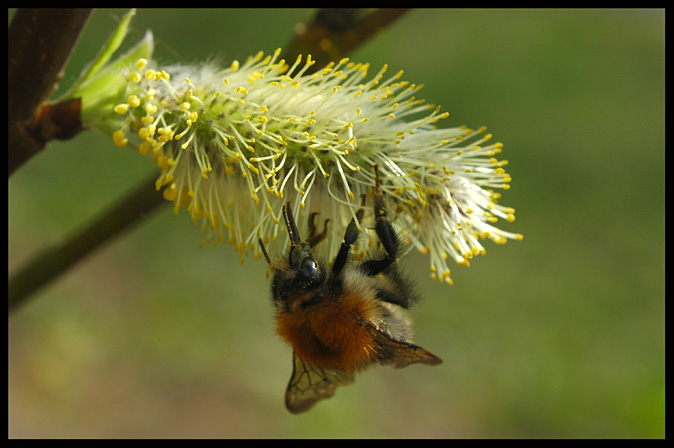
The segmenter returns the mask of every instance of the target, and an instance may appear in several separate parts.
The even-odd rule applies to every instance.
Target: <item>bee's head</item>
[[[291,270],[295,272],[295,279],[302,288],[309,289],[323,282],[324,276],[324,268],[315,257],[312,252],[310,243],[301,240],[297,228],[289,203],[283,207],[283,215],[290,239],[290,249],[288,258],[288,262]]]

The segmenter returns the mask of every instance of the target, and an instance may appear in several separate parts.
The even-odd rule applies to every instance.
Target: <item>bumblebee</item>
[[[332,396],[337,387],[353,383],[355,373],[375,364],[388,365],[401,368],[413,363],[436,365],[442,362],[437,356],[411,342],[411,320],[405,311],[418,299],[411,285],[401,274],[395,265],[401,243],[388,219],[377,166],[375,166],[374,210],[375,230],[383,250],[383,256],[360,262],[349,260],[349,252],[359,235],[357,223],[353,218],[347,227],[342,244],[331,266],[314,256],[313,248],[327,236],[327,219],[322,233],[317,233],[314,222],[315,214],[310,216],[309,225],[310,234],[307,240],[301,241],[289,202],[282,210],[290,241],[289,254],[271,262],[261,239],[260,246],[272,272],[272,296],[276,314],[277,333],[293,347],[293,372],[285,394],[285,405],[292,414],[306,412],[318,401]],[[361,206],[356,215],[361,223],[364,210]]]

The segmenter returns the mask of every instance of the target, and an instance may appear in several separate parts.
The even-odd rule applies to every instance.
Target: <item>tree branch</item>
[[[27,160],[45,147],[46,143],[43,138],[37,137],[31,132],[37,128],[33,122],[38,115],[38,108],[53,92],[62,74],[63,69],[91,13],[91,9],[17,9],[8,31],[8,175],[10,175]]]
[[[54,278],[63,273],[82,258],[136,223],[139,219],[144,217],[158,206],[167,202],[156,189],[155,182],[155,175],[144,181],[122,200],[103,213],[82,230],[61,244],[45,250],[33,259],[10,279],[9,284],[8,306],[10,311],[14,309],[28,297]]]
[[[310,23],[300,26],[287,48],[284,57],[288,60],[293,60],[300,54],[310,54],[317,63],[312,67],[313,71],[320,69],[330,62],[338,60],[358,46],[365,42],[394,21],[401,17],[409,9],[399,8],[382,9],[352,8],[334,9],[326,8],[318,11]]]

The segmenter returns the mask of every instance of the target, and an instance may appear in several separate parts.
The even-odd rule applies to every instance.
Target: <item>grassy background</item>
[[[264,264],[249,260],[241,267],[238,254],[226,246],[198,249],[202,236],[185,213],[175,217],[170,205],[151,215],[129,233],[91,255],[9,317],[9,437],[479,437],[664,438],[665,405],[664,196],[665,15],[663,10],[414,10],[352,54],[351,59],[405,70],[405,79],[426,85],[420,96],[450,112],[449,125],[486,126],[503,145],[513,183],[500,202],[516,209],[517,220],[506,229],[524,234],[525,240],[500,246],[487,242],[487,255],[473,260],[471,268],[453,268],[454,287],[428,280],[428,260],[416,252],[402,262],[418,280],[425,301],[416,312],[416,341],[444,359],[442,367],[374,368],[305,415],[292,416],[283,409],[283,393],[291,371],[290,352],[275,335]],[[155,170],[148,160],[94,133],[84,133],[72,141],[54,144],[14,174],[9,183],[9,273],[41,249],[78,228]],[[310,17],[311,10],[138,10],[129,42],[152,28],[160,60],[191,62],[221,56],[226,61],[286,45],[294,26]],[[96,53],[124,11],[96,10],[69,65],[62,85],[67,86]]]

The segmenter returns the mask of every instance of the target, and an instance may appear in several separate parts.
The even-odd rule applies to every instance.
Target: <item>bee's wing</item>
[[[305,361],[300,357],[293,353],[293,372],[286,391],[285,400],[286,407],[290,412],[295,414],[304,412],[311,408],[317,401],[331,397],[334,393],[337,387],[350,384],[354,382],[353,374],[345,371],[324,369],[313,365]]]
[[[373,325],[369,323],[376,342],[379,347],[377,351],[377,358],[380,364],[385,365],[390,365],[396,368],[401,368],[413,363],[420,363],[432,365],[442,364],[442,360],[430,352],[419,346],[406,342],[394,339],[385,332]]]

